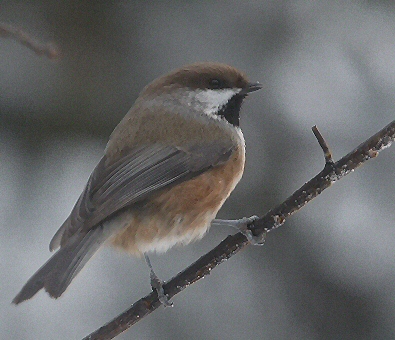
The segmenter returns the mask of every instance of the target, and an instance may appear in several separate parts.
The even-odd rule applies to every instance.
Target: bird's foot
[[[159,301],[166,307],[173,307],[173,303],[169,301],[169,299],[165,293],[164,292],[163,286],[164,282],[160,280],[154,271],[149,258],[147,254],[144,254],[145,260],[147,264],[150,269],[150,277],[151,287],[157,292]]]
[[[230,226],[235,228],[239,231],[245,235],[249,242],[253,245],[263,245],[265,240],[265,234],[262,236],[255,236],[252,232],[250,227],[255,221],[259,219],[259,217],[254,215],[250,217],[244,217],[240,219],[234,220],[228,220],[214,219],[211,224],[213,226]]]

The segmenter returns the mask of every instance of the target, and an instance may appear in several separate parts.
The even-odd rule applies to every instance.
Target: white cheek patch
[[[198,105],[202,111],[203,111],[208,115],[216,115],[217,113],[233,96],[242,90],[238,88],[228,88],[230,89],[210,90],[212,89],[190,91],[189,97],[189,101],[190,105]]]
[[[241,88],[231,88],[215,90],[209,89],[200,89],[192,90],[184,88],[184,89],[175,91],[170,94],[163,94],[152,98],[148,98],[143,101],[143,105],[150,108],[153,106],[161,106],[185,113],[185,106],[190,108],[196,112],[201,112],[218,120],[222,119],[218,115],[218,111],[225,105],[228,103],[231,98],[242,90]]]

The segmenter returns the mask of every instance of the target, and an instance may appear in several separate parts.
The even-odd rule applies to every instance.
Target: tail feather
[[[13,304],[18,304],[33,297],[38,291],[44,288],[52,298],[58,298],[66,289],[77,274],[78,274],[88,261],[105,241],[109,237],[109,233],[103,232],[103,227],[100,225],[83,235],[75,235],[68,240],[67,244],[55,253],[29,280],[13,300]]]

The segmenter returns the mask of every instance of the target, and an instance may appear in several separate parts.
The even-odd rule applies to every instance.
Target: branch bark
[[[324,190],[360,166],[369,159],[377,157],[380,151],[390,146],[395,139],[395,120],[385,127],[338,161],[334,162],[328,146],[316,127],[313,127],[313,131],[324,153],[325,165],[323,170],[294,193],[282,203],[251,224],[249,228],[254,236],[263,244],[267,233],[277,228],[285,223],[286,219],[299,210],[317,196]],[[237,253],[250,243],[242,232],[228,237],[212,250],[200,258],[194,263],[174,277],[163,286],[167,296],[171,298],[192,284],[207,275],[218,265]],[[156,292],[152,292],[133,304],[130,308],[108,323],[86,337],[82,340],[100,340],[111,339],[118,335],[161,306]]]

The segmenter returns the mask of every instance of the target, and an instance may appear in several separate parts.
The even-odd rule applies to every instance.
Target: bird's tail
[[[109,234],[103,231],[103,227],[100,225],[85,234],[73,235],[64,246],[55,253],[29,280],[13,300],[13,304],[18,304],[33,297],[37,292],[43,288],[48,292],[51,297],[58,298],[66,289],[74,278],[81,270],[87,262],[107,239]]]

